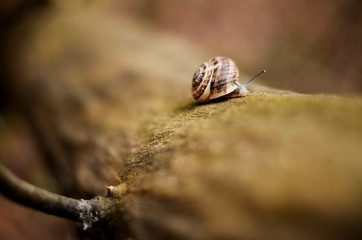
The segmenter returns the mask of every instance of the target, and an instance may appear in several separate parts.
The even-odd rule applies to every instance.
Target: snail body
[[[252,80],[265,71],[264,70],[245,84],[242,85],[238,83],[239,76],[239,72],[237,67],[235,63],[230,59],[225,57],[214,57],[200,66],[194,74],[192,82],[192,95],[194,99],[198,102],[204,103],[217,98],[228,98],[244,96],[250,92],[245,88]]]

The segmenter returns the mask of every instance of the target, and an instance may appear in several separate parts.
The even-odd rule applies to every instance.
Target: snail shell
[[[194,99],[198,102],[207,102],[213,99],[223,97],[228,98],[233,97],[237,97],[245,94],[248,92],[245,87],[244,87],[237,82],[239,78],[239,73],[238,69],[236,65],[231,59],[224,57],[214,57],[200,66],[194,74],[192,82],[192,95]]]

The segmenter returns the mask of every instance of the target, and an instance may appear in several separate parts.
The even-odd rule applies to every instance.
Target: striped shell
[[[230,59],[225,57],[214,57],[207,62],[201,65],[197,71],[194,74],[192,82],[192,95],[194,99],[198,102],[207,102],[213,99],[225,96],[235,91],[238,87],[239,72],[237,67],[234,62]]]

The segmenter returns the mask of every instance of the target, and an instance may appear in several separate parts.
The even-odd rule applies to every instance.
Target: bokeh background
[[[296,0],[292,1],[284,0],[230,0],[226,1],[208,0],[192,0],[178,1],[156,0],[152,1],[142,0],[131,1],[121,0],[111,2],[112,12],[118,15],[140,19],[150,25],[198,45],[211,55],[224,55],[232,57],[238,63],[240,70],[252,74],[262,68],[269,69],[268,73],[263,78],[266,84],[279,88],[284,88],[307,93],[357,93],[362,91],[362,3],[356,0],[340,0],[328,1]]]
[[[362,90],[362,2],[357,0],[291,0],[229,0],[225,1],[209,0],[118,0],[96,1],[47,0],[35,1],[18,0],[14,1],[0,0],[1,44],[0,117],[0,159],[21,178],[58,193],[57,179],[52,176],[35,142],[33,134],[26,122],[10,110],[16,99],[11,99],[7,90],[8,62],[17,63],[18,52],[14,52],[10,49],[14,44],[18,51],[29,51],[27,39],[17,35],[18,31],[30,35],[35,32],[46,38],[38,38],[32,48],[27,59],[37,59],[36,53],[41,49],[45,58],[37,64],[33,64],[35,70],[45,64],[55,73],[66,64],[52,58],[57,54],[64,57],[64,62],[86,69],[99,66],[97,62],[88,63],[95,57],[106,63],[108,58],[119,58],[123,61],[122,69],[136,69],[135,63],[142,60],[153,64],[141,64],[141,69],[156,77],[162,70],[171,79],[173,74],[178,77],[173,80],[191,81],[193,72],[173,73],[172,64],[192,65],[196,70],[202,62],[191,56],[202,56],[203,62],[212,56],[221,55],[231,57],[237,64],[244,75],[253,75],[263,69],[269,70],[257,81],[269,86],[304,93],[360,94]],[[0,239],[70,239],[77,238],[77,232],[69,222],[42,214],[16,205],[0,196]],[[103,64],[93,77],[113,75],[109,71],[110,67]],[[141,75],[132,70],[121,73],[136,81]],[[84,53],[83,49],[92,49],[93,46],[102,46],[94,54]],[[86,30],[81,34],[70,27],[75,25]],[[62,16],[46,25],[53,15]],[[123,41],[119,42],[108,39],[118,39],[119,33]],[[122,44],[121,52],[116,44]],[[66,41],[65,45],[58,45]],[[240,82],[248,80],[243,78]]]

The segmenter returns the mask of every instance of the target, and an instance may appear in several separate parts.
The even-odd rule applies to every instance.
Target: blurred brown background
[[[296,0],[292,1],[284,0],[230,0],[226,1],[208,0],[185,0],[181,1],[159,0],[119,0],[97,1],[80,1],[76,3],[69,1],[50,1],[49,5],[62,9],[73,8],[94,9],[110,16],[116,16],[123,20],[128,18],[153,31],[158,31],[172,35],[180,39],[194,44],[205,51],[209,57],[216,55],[222,55],[231,57],[237,62],[241,71],[251,75],[263,68],[267,68],[268,72],[263,78],[266,84],[274,87],[288,89],[308,93],[360,93],[362,89],[362,14],[362,3],[357,0],[340,0],[328,1]],[[5,13],[13,11],[22,1],[8,1],[2,0],[1,11]]]
[[[197,56],[204,55],[204,61],[211,57],[218,55],[228,56],[234,59],[242,73],[252,75],[265,68],[269,71],[258,81],[270,86],[305,93],[361,94],[362,90],[362,3],[357,0],[314,1],[310,0],[231,0],[225,1],[207,0],[185,0],[181,1],[161,0],[119,0],[97,1],[63,1],[59,0],[49,1],[14,1],[0,0],[1,30],[1,50],[8,50],[9,40],[5,37],[17,27],[29,21],[45,21],[52,14],[74,9],[85,14],[92,12],[104,18],[115,18],[122,22],[128,22],[127,28],[114,26],[103,31],[117,31],[133,35],[132,25],[135,29],[147,29],[148,33],[143,36],[155,36],[151,39],[143,38],[136,30],[138,44],[144,46],[143,42],[160,40],[167,42],[167,38],[178,40],[183,47],[191,46],[198,51]],[[8,97],[3,87],[7,70],[2,63],[0,86],[0,156],[2,161],[19,176],[39,186],[57,192],[57,182],[48,171],[27,124],[19,119],[19,116],[8,114],[8,106],[16,102]],[[69,222],[52,217],[20,207],[0,197],[0,239],[55,239],[76,238],[76,234]],[[90,35],[89,42],[103,44],[102,36]],[[102,24],[97,25],[92,23],[89,28],[103,28]],[[189,76],[191,81],[193,72],[182,73]],[[89,43],[86,38],[78,41]],[[86,59],[75,59],[79,63]],[[188,63],[194,65],[195,71],[198,64]],[[30,28],[29,32],[39,29]],[[248,79],[239,79],[242,83]],[[38,20],[39,12],[43,14]],[[2,58],[3,63],[9,60]],[[116,47],[106,46],[111,49]]]
[[[149,1],[141,0],[129,1],[123,0],[109,2],[111,9],[107,10],[116,14],[129,16],[141,19],[152,27],[156,27],[203,47],[211,55],[224,55],[229,56],[236,60],[239,65],[240,70],[252,74],[263,68],[270,70],[263,78],[266,84],[279,88],[284,88],[307,93],[357,93],[362,91],[362,2],[355,0],[316,1],[308,0],[297,0],[293,1],[283,0],[235,0],[223,1],[211,0],[207,1],[197,0],[174,1],[160,0]]]

